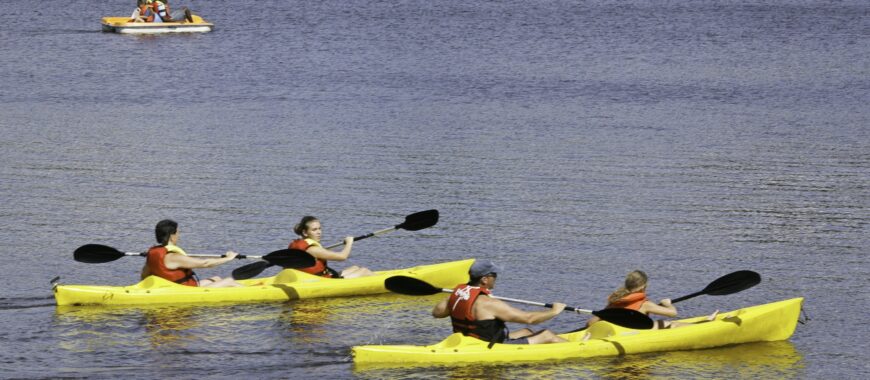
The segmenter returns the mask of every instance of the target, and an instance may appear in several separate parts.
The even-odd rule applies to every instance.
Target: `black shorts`
[[[524,337],[520,338],[514,339],[508,339],[501,343],[503,344],[529,344],[529,342],[528,337]]]

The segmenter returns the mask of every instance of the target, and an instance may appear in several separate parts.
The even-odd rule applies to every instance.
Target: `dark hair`
[[[168,244],[169,242],[170,235],[177,233],[178,223],[172,220],[166,219],[158,222],[155,228],[155,235],[156,239],[159,244],[164,246]]]
[[[299,223],[295,225],[293,230],[297,235],[302,236],[303,236],[303,232],[308,228],[307,224],[313,221],[317,221],[319,219],[318,218],[308,215],[310,216],[304,216]]]
[[[475,286],[479,285],[481,280],[484,277],[482,276],[480,277],[470,277],[470,278],[467,284],[471,286]]]

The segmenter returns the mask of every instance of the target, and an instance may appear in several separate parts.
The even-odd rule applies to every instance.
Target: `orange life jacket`
[[[473,307],[476,300],[481,294],[486,295],[492,294],[489,290],[474,286],[465,284],[455,287],[448,300],[448,306],[450,310],[451,323],[454,331],[492,343],[501,343],[507,338],[508,332],[505,323],[499,319],[480,320],[476,320],[473,313]]]
[[[606,308],[622,308],[634,310],[639,310],[644,303],[648,300],[645,292],[635,292],[627,295],[612,303],[608,304]]]
[[[171,269],[167,268],[164,262],[165,257],[168,253],[165,246],[158,245],[150,248],[147,255],[146,264],[151,274],[182,285],[193,286],[198,286],[198,280],[195,273],[190,269],[185,268]]]
[[[296,268],[299,270],[308,273],[329,278],[335,277],[332,271],[328,268],[326,260],[316,259],[315,264],[312,266],[304,268]],[[295,249],[303,251],[307,251],[308,248],[312,246],[306,239],[295,239],[288,245],[288,249]]]

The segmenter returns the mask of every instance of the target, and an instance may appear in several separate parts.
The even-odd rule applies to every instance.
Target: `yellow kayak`
[[[456,333],[436,344],[428,346],[398,345],[369,345],[352,347],[352,354],[357,365],[399,363],[406,365],[453,364],[463,363],[522,362],[621,355],[665,351],[691,350],[724,346],[752,342],[786,340],[793,334],[797,323],[803,298],[795,298],[787,300],[720,313],[714,321],[707,321],[705,316],[680,320],[689,323],[700,322],[695,325],[665,330],[632,330],[604,322],[595,323],[588,330],[560,335],[569,341],[564,343],[529,345],[496,344],[490,349],[487,342]],[[587,331],[591,335],[587,341],[582,340]]]
[[[184,286],[154,276],[150,276],[137,284],[129,286],[69,285],[57,285],[53,287],[57,305],[134,305],[182,303],[186,304],[228,302],[238,303],[265,302],[277,302],[297,299],[351,296],[385,293],[384,280],[389,277],[399,275],[414,277],[445,287],[451,287],[468,281],[468,270],[474,259],[464,260],[419,266],[403,269],[380,271],[371,276],[349,279],[337,279],[320,277],[292,269],[284,269],[275,276],[242,280],[238,280],[246,287],[220,288],[209,288]]]
[[[212,31],[215,26],[211,23],[206,21],[197,15],[192,15],[193,22],[131,22],[129,17],[103,17],[101,22],[102,26],[102,31],[126,34],[160,34],[169,33],[208,32]]]

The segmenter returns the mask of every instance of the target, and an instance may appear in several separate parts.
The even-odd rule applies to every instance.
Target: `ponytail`
[[[624,285],[612,293],[608,298],[608,303],[613,303],[632,293],[640,291],[647,285],[648,277],[643,271],[635,270],[628,274],[625,279]]]

